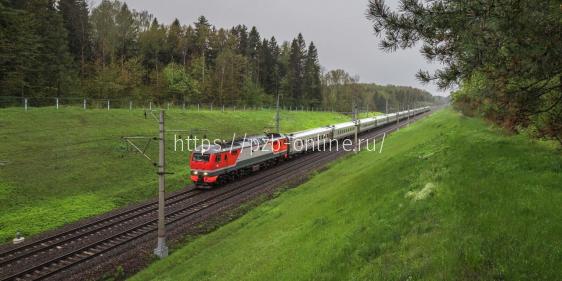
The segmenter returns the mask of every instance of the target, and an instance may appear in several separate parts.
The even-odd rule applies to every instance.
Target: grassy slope
[[[34,234],[85,217],[101,213],[123,205],[155,195],[157,188],[156,173],[150,162],[138,154],[125,152],[120,137],[134,135],[157,136],[158,123],[151,117],[144,119],[143,111],[111,110],[92,110],[84,111],[78,108],[65,108],[58,111],[52,108],[32,109],[28,112],[18,109],[0,109],[0,161],[9,161],[8,165],[0,166],[0,242],[12,238],[18,229],[25,235]],[[173,110],[168,112],[167,129],[211,128],[207,137],[229,138],[234,133],[257,133],[274,126],[274,112],[268,111],[238,112],[188,112]],[[282,112],[282,126],[283,131],[293,131],[348,120],[342,115],[327,113],[295,112]],[[176,174],[167,177],[167,190],[176,190],[187,184],[187,153],[173,152],[173,134],[169,134],[167,149],[168,170]],[[157,143],[151,143],[149,154],[157,159]]]
[[[364,152],[339,162],[307,183],[251,211],[246,215],[210,234],[194,240],[165,260],[159,261],[131,279],[137,280],[444,280],[555,280],[562,276],[562,185],[562,156],[551,144],[530,141],[522,136],[507,136],[476,119],[463,117],[450,110],[444,110],[386,139],[383,153]],[[416,200],[409,195],[421,195],[423,188],[435,188],[423,199]]]

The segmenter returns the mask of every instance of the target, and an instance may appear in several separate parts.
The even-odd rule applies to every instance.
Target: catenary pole
[[[154,252],[159,258],[163,258],[168,256],[168,248],[166,245],[165,213],[165,136],[164,115],[164,111],[160,111],[159,124],[159,161],[158,165],[159,185],[158,212],[158,231],[157,246]]]
[[[359,122],[357,117],[358,112],[357,108],[358,109],[356,102],[355,104],[355,99],[353,99],[352,106],[352,117],[354,125],[354,145],[353,149],[354,153],[357,153],[357,147],[358,127]]]
[[[388,114],[388,98],[389,97],[385,98],[385,114]]]
[[[276,110],[276,132],[279,133],[280,133],[280,112],[279,103],[280,101],[279,92],[277,93]]]

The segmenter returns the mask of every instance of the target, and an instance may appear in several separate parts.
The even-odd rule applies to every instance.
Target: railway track
[[[157,200],[152,200],[141,205],[118,212],[106,217],[101,217],[87,223],[17,247],[0,252],[0,280],[36,280],[49,278],[110,251],[115,248],[132,242],[157,231]],[[233,199],[244,196],[267,184],[273,184],[280,185],[294,177],[306,175],[312,170],[317,169],[348,152],[339,149],[335,152],[323,151],[310,153],[246,178],[216,189],[204,191],[189,188],[166,198],[166,225],[170,227],[179,222],[187,221],[208,209],[222,204]],[[391,124],[373,131],[364,133],[362,137],[368,139],[378,138],[384,134],[391,132],[406,124],[402,122],[398,124]],[[414,121],[425,114],[409,118]]]

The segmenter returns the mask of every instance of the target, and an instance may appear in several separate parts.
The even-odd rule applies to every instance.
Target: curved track
[[[108,216],[102,216],[86,223],[16,247],[0,252],[0,280],[36,280],[51,277],[65,270],[86,262],[111,250],[136,240],[157,230],[157,200],[152,200],[143,204],[114,213]],[[250,193],[265,185],[271,184],[280,185],[295,177],[305,175],[311,171],[321,167],[347,153],[341,149],[335,152],[322,151],[306,154],[219,188],[207,191],[197,190],[189,187],[166,198],[166,223],[168,227],[180,222],[184,222],[204,211]],[[373,139],[395,130],[407,123],[401,122],[387,125],[362,134],[362,139]],[[425,115],[425,114],[409,118],[411,122]]]

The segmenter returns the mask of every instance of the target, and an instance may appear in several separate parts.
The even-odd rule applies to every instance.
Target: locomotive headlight
[[[202,175],[207,176],[208,174],[208,172],[204,172],[204,174]]]
[[[196,175],[198,174],[198,171],[193,171],[193,174]]]

